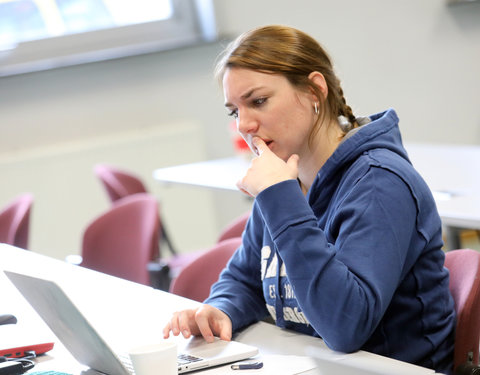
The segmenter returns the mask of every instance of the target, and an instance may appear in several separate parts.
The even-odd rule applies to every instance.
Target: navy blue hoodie
[[[371,122],[343,141],[319,171],[305,198],[296,180],[283,181],[262,191],[255,200],[251,217],[244,232],[242,245],[234,255],[205,302],[219,308],[231,318],[234,331],[271,315],[278,326],[322,338],[332,350],[351,352],[361,349],[449,373],[452,365],[455,319],[454,304],[448,288],[449,275],[444,266],[444,254],[442,250],[441,222],[430,190],[411,164],[402,143],[396,112],[391,109],[383,113],[371,116]]]

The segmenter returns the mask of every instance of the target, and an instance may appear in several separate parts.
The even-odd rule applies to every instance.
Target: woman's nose
[[[258,123],[257,119],[253,116],[252,116],[246,111],[242,111],[244,112],[239,111],[237,119],[236,118],[237,123],[237,127],[238,131],[242,134],[249,134],[257,132],[258,128]]]

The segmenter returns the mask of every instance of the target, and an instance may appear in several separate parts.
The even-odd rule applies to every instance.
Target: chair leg
[[[447,250],[453,250],[461,248],[461,242],[460,235],[461,229],[456,227],[455,227],[450,226],[445,228],[446,240],[446,244]]]
[[[164,225],[162,222],[161,233],[162,231],[161,236],[163,240],[167,245],[172,255],[176,255],[178,254],[177,251],[173,245],[172,241],[170,239],[169,235],[168,235]]]
[[[168,291],[170,286],[171,281],[170,272],[170,267],[165,263],[161,261],[156,262],[149,262],[148,267],[147,265],[150,278],[150,285],[155,289],[159,289],[164,291]]]
[[[477,365],[473,364],[473,362],[469,361],[466,362],[458,366],[457,367],[454,372],[454,375],[476,375],[480,374],[480,367]]]

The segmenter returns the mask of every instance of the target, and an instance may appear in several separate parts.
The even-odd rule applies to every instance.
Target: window
[[[212,0],[0,0],[0,77],[28,72],[109,59],[164,50],[216,39],[216,30]]]

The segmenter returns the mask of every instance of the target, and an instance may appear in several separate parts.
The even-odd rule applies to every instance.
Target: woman
[[[329,58],[316,41],[301,31],[284,26],[267,26],[245,33],[229,46],[217,66],[217,75],[223,86],[226,109],[236,118],[238,130],[257,156],[238,185],[240,189],[255,198],[252,214],[243,236],[243,242],[212,289],[210,296],[199,309],[176,312],[164,330],[164,334],[202,335],[209,342],[216,336],[230,340],[232,332],[271,315],[278,326],[321,337],[329,347],[337,351],[350,352],[361,349],[450,373],[453,359],[454,305],[448,287],[448,272],[443,266],[441,224],[434,201],[428,187],[412,166],[402,144],[397,115],[393,109],[365,118],[355,117],[347,104]]]

